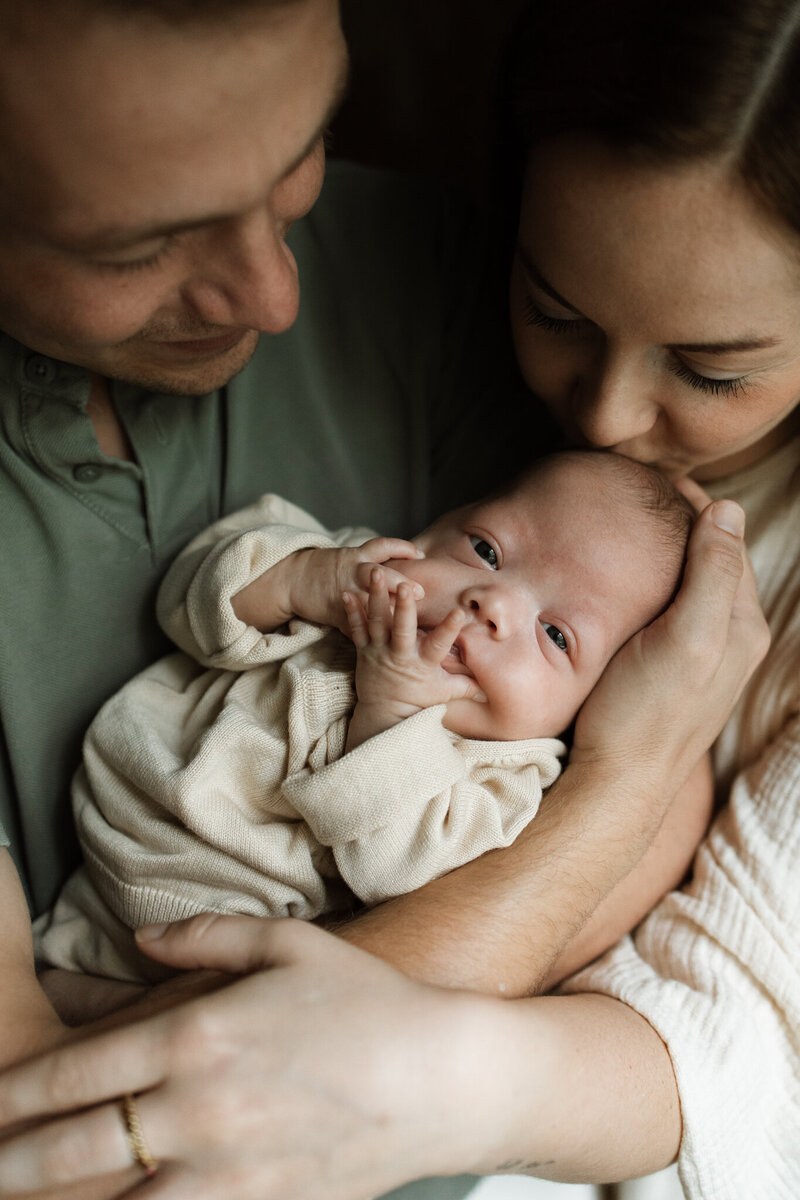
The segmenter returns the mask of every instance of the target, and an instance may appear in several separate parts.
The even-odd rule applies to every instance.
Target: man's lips
[[[154,343],[172,353],[190,355],[201,355],[218,354],[232,348],[239,343],[249,331],[245,329],[236,329],[224,333],[203,338],[192,339],[162,340]]]

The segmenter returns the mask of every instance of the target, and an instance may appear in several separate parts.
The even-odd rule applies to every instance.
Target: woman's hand
[[[581,711],[576,724],[571,763],[608,769],[616,780],[628,779],[627,789],[669,801],[720,732],[750,676],[769,648],[769,632],[759,605],[755,581],[743,543],[744,513],[734,502],[723,500],[708,505],[698,518],[689,543],[683,583],[674,602],[663,615],[629,641],[615,656]],[[690,499],[704,497],[695,487]]]
[[[238,1200],[329,1200],[373,1196],[409,1178],[472,1163],[477,1131],[468,1124],[451,1130],[452,1097],[469,1089],[471,1066],[469,1053],[439,1053],[444,1045],[466,1048],[465,1024],[476,1000],[413,983],[391,968],[308,924],[210,916],[180,923],[155,942],[143,943],[155,956],[174,965],[253,972],[218,991],[120,1029],[88,1037],[7,1072],[0,1080],[0,1129],[31,1118],[48,1121],[0,1145],[0,1195],[38,1194],[130,1166],[131,1151],[119,1109],[122,1095],[134,1092],[146,1144],[161,1165],[156,1177],[141,1192],[168,1200],[234,1197]]]

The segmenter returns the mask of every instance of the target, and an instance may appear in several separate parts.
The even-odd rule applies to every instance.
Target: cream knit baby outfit
[[[195,657],[177,652],[138,675],[105,705],[87,732],[83,764],[73,784],[73,805],[86,866],[70,879],[38,944],[39,958],[54,965],[127,979],[157,978],[161,971],[137,952],[130,930],[151,922],[171,921],[204,911],[309,918],[354,906],[353,896],[368,906],[412,890],[492,848],[509,845],[535,814],[543,791],[557,776],[564,745],[555,739],[492,742],[464,739],[443,728],[444,704],[422,711],[344,754],[347,726],[354,703],[352,644],[339,632],[296,619],[266,636],[237,621],[230,598],[270,566],[301,546],[359,544],[371,535],[368,530],[346,530],[332,538],[302,511],[275,497],[265,497],[258,505],[223,522],[190,546],[164,583],[159,608],[169,634]]]

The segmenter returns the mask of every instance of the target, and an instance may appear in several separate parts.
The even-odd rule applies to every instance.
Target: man
[[[491,326],[475,303],[486,292],[472,228],[436,192],[341,171],[310,213],[323,179],[322,135],[341,94],[346,66],[335,0],[63,0],[14,6],[2,3],[0,318],[2,349],[0,714],[4,733],[0,819],[36,915],[46,910],[76,856],[66,795],[82,732],[104,697],[165,648],[152,618],[154,590],[167,562],[198,529],[267,489],[282,492],[332,525],[361,522],[400,534],[422,526],[432,511],[482,489],[495,466],[488,439],[501,420],[504,384]],[[216,924],[173,952],[177,965],[246,971],[280,965],[73,1047],[73,1060],[45,1054],[37,1080],[63,1119],[20,1137],[0,1190],[111,1197],[136,1184],[152,1153],[163,1162],[152,1193],[165,1196],[368,1195],[404,1178],[404,1150],[430,1141],[411,1174],[470,1166],[470,1129],[458,1161],[439,1161],[430,1103],[444,1111],[455,1079],[442,1076],[442,1094],[400,1112],[382,1105],[381,1084],[397,1036],[410,1091],[464,1002],[413,983],[314,929],[233,927],[221,951]],[[517,910],[520,844],[507,874],[485,861],[425,892],[355,923],[345,934],[427,979],[520,993],[542,979],[587,911],[535,944],[541,924]],[[16,932],[1,951],[7,1013],[22,1012],[15,982],[29,973],[29,952]],[[16,880],[3,850],[1,881],[15,932],[24,925]],[[10,1064],[38,1047],[6,1019],[2,1061]],[[25,1104],[10,1075],[0,1090],[0,1123],[9,1125]],[[552,979],[599,948],[591,921],[588,936],[553,968]],[[624,897],[600,938],[631,923],[631,898]],[[43,1012],[41,1047],[63,1038]],[[536,901],[547,908],[561,884],[552,880]],[[497,387],[482,407],[487,372]],[[142,1091],[133,1108],[119,1099]]]

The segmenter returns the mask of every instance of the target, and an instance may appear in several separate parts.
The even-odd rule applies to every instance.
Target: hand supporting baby
[[[419,584],[406,581],[396,582],[385,567],[373,566],[370,573],[366,607],[359,595],[345,589],[342,598],[349,622],[349,631],[357,652],[355,675],[357,702],[349,727],[346,750],[350,750],[424,708],[458,699],[484,700],[474,679],[464,674],[451,674],[444,669],[443,664],[466,619],[464,612],[453,608],[435,628],[425,632],[418,629],[415,599],[422,590]]]

